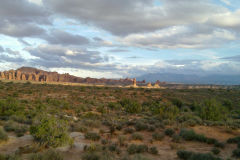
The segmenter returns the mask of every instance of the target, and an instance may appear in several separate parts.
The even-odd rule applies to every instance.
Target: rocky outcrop
[[[152,85],[149,81],[149,83],[147,83],[147,87],[150,88],[152,87]]]
[[[55,82],[78,83],[97,84],[119,85],[129,85],[133,84],[133,80],[128,78],[124,79],[117,79],[119,80],[111,79],[107,79],[103,78],[99,79],[87,77],[88,78],[84,78],[73,76],[69,74],[59,74],[56,72],[49,72],[33,68],[29,67],[23,67],[16,70],[12,70],[3,72],[0,73],[0,77],[4,79],[15,80],[20,80],[27,81],[25,80],[40,82]],[[134,83],[137,84],[136,80]]]
[[[133,87],[137,87],[137,82],[135,77],[133,80]]]
[[[4,72],[0,72],[0,74],[1,78],[5,79],[5,75]]]

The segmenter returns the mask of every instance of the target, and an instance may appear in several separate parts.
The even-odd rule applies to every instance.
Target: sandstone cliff
[[[128,79],[130,78],[122,79],[117,79],[119,80],[111,79],[107,79],[103,78],[99,79],[87,77],[88,78],[83,78],[74,76],[69,74],[60,74],[56,72],[49,72],[41,70],[35,68],[27,67],[22,67],[16,70],[12,70],[8,71],[0,72],[0,78],[12,80],[21,80],[28,81],[47,82],[59,82],[78,83],[97,84],[119,85],[128,85],[135,84],[137,83],[135,79]]]

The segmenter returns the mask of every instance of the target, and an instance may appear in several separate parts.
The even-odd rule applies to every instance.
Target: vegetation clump
[[[99,134],[94,132],[89,132],[85,134],[85,139],[96,141],[98,141],[100,138]]]
[[[220,158],[216,157],[209,153],[196,153],[188,151],[181,150],[177,152],[178,157],[183,160],[223,160]]]
[[[0,128],[0,142],[7,141],[8,140],[8,136],[2,128]]]
[[[68,132],[68,127],[66,121],[57,119],[54,117],[42,116],[39,121],[37,121],[32,125],[30,129],[30,133],[33,135],[34,139],[42,145],[46,146],[47,147],[57,147],[72,143],[72,139],[69,137]]]

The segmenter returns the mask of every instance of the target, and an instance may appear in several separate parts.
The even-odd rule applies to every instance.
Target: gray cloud
[[[129,50],[125,49],[112,49],[110,50],[107,51],[114,53],[119,52],[129,52]]]
[[[240,55],[235,55],[237,56],[226,57],[220,58],[224,60],[231,61],[240,62]]]
[[[202,23],[208,20],[208,18],[216,14],[221,13],[226,11],[226,9],[222,7],[213,4],[206,0],[194,0],[196,1],[188,0],[161,0],[162,4],[159,6],[154,5],[154,0],[120,0],[102,0],[100,4],[98,0],[69,0],[67,4],[62,0],[43,0],[45,5],[50,8],[54,11],[58,13],[81,21],[82,23],[93,24],[110,32],[117,35],[126,35],[131,33],[148,32],[154,31],[165,28],[170,26],[183,25],[194,23]]]
[[[39,27],[35,24],[28,24],[30,23],[22,24],[18,23],[16,24],[12,23],[8,23],[10,22],[6,20],[0,22],[0,33],[10,36],[15,37],[30,37],[39,36],[45,33],[45,30]]]
[[[0,34],[2,34],[14,37],[30,37],[40,35],[44,33],[46,31],[37,25],[38,24],[44,24],[48,25],[52,23],[49,21],[49,17],[50,13],[47,9],[42,6],[37,5],[33,3],[31,3],[27,0],[1,0],[0,11],[0,20],[1,18],[0,27]]]
[[[4,52],[4,48],[3,50],[2,46],[0,46],[0,53]]]
[[[30,47],[29,47],[24,50],[28,51],[32,56],[38,57],[36,59],[32,59],[31,63],[46,67],[55,68],[53,67],[64,68],[70,67],[73,68],[78,68],[90,70],[91,69],[103,70],[104,69],[109,69],[113,67],[113,65],[109,64],[107,64],[109,60],[109,56],[102,56],[100,52],[96,51],[92,51],[84,49],[77,48],[71,47],[64,47],[57,45],[41,45],[36,48]]]
[[[54,44],[69,45],[84,45],[89,44],[89,40],[85,37],[78,35],[74,35],[70,33],[64,31],[58,30],[54,30],[48,35],[42,38],[44,39],[50,43],[50,44]]]

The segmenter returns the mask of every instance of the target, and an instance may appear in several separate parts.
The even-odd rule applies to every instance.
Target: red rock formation
[[[114,80],[116,79],[107,79],[103,78],[99,79],[93,78],[87,77],[89,78],[83,78],[74,76],[67,74],[59,74],[56,72],[48,72],[41,70],[33,68],[27,67],[23,67],[21,68],[20,68],[15,71],[14,70],[10,71],[6,71],[4,74],[2,71],[0,77],[9,79],[9,75],[10,77],[10,79],[23,80],[27,80],[40,82],[60,82],[79,83],[99,84],[118,85],[130,85],[138,82],[133,82],[133,80],[128,78],[124,79]]]
[[[22,72],[21,79],[21,80],[26,81],[26,75],[23,73]]]
[[[21,73],[22,72],[18,71],[16,73],[16,80],[21,80]]]
[[[135,77],[133,80],[133,86],[136,87],[137,87],[137,82]]]
[[[33,75],[31,74],[29,74],[28,79],[29,81],[33,81]]]
[[[4,72],[1,72],[1,78],[5,79],[5,75]]]
[[[152,84],[149,82],[147,85],[147,87],[152,87]]]

